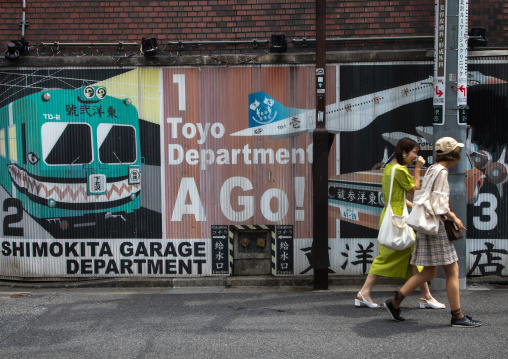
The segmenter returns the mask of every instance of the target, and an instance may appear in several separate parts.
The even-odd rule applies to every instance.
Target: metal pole
[[[466,143],[467,77],[467,0],[438,0],[436,6],[436,26],[434,84],[434,111],[433,128],[434,142],[438,139],[445,136],[453,137],[459,142]],[[463,148],[461,155],[463,160],[449,170],[450,202],[453,211],[463,222],[468,228],[466,206],[467,198],[465,180],[465,174],[467,169],[466,148]],[[464,238],[454,242],[459,259],[459,283],[460,289],[466,289],[466,235]],[[432,282],[432,290],[446,290],[446,277],[443,270],[439,267],[437,276]]]
[[[23,0],[22,7],[22,19],[21,24],[22,28],[21,35],[21,40],[24,41],[25,34],[26,14],[26,0]]]
[[[327,191],[328,169],[329,136],[325,124],[325,109],[326,105],[325,94],[326,39],[326,0],[316,0],[316,93],[317,97],[316,102],[316,128],[313,134],[313,163],[312,167],[313,177],[313,252],[314,290],[328,290],[328,269],[329,265],[328,248],[328,198]]]

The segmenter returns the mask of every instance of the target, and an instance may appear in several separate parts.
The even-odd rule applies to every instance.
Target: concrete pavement
[[[406,318],[405,322],[394,322],[384,309],[354,308],[354,299],[359,283],[353,287],[342,282],[326,291],[314,291],[311,286],[257,286],[160,287],[52,288],[28,289],[0,287],[0,351],[3,358],[46,358],[50,359],[87,358],[219,358],[223,359],[252,358],[302,359],[315,358],[413,358],[417,359],[468,358],[508,358],[506,322],[508,310],[504,305],[508,294],[506,289],[495,289],[487,284],[472,285],[461,293],[461,305],[466,313],[483,322],[482,327],[470,329],[451,328],[449,310],[419,310],[419,292],[413,292],[403,303],[402,313]],[[389,297],[396,285],[378,284],[372,298],[379,303]],[[446,293],[434,293],[437,299],[446,302]],[[254,284],[243,279],[238,284]]]

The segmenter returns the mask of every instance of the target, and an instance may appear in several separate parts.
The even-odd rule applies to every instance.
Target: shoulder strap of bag
[[[434,188],[435,182],[441,171],[445,170],[445,168],[442,168],[438,171],[437,172],[434,178],[432,183],[431,190],[435,189]]]
[[[428,179],[431,181],[425,181],[424,195],[423,198],[429,196],[433,188],[435,180],[439,174],[444,168],[442,168],[438,171],[434,171],[436,172]]]
[[[391,175],[391,182],[390,187],[389,198],[387,204],[391,205],[391,198],[393,186],[394,180],[395,171],[396,169],[399,165],[395,165],[392,170]]]
[[[391,208],[391,198],[394,180],[396,168],[400,166],[401,165],[395,165],[392,170],[391,175],[391,180],[390,187],[389,198],[387,203],[387,207],[390,206]],[[407,216],[406,196],[406,191],[403,191],[404,197],[404,202],[403,215]]]

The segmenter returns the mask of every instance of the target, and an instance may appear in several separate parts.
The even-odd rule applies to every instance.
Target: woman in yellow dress
[[[388,200],[389,196],[392,167],[400,164],[395,171],[395,176],[392,193],[391,206],[394,214],[398,215],[402,215],[404,204],[404,191],[407,194],[413,194],[415,190],[420,189],[420,172],[425,162],[422,156],[418,156],[419,144],[413,140],[406,137],[399,139],[394,151],[395,159],[390,163],[385,166],[382,179],[382,185],[383,197]],[[364,284],[358,293],[354,303],[356,307],[378,308],[380,306],[372,301],[370,294],[371,290],[380,276],[392,278],[405,279],[410,278],[413,274],[418,272],[418,267],[410,265],[410,260],[413,250],[413,246],[403,250],[398,251],[379,245],[379,255],[374,259]],[[420,304],[420,308],[444,309],[445,305],[433,298],[429,290],[428,284],[425,283],[420,286],[421,293]],[[410,175],[406,166],[410,166],[416,161],[414,178]],[[386,205],[382,211],[379,222],[379,226],[382,223],[386,209]],[[411,209],[412,203],[406,200],[406,203]]]

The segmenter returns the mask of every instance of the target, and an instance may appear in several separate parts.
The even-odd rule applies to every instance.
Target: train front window
[[[136,135],[134,127],[124,125],[104,124],[100,124],[97,129],[97,139],[99,150],[99,158],[101,163],[116,164],[133,163],[136,159]]]
[[[13,162],[17,162],[18,160],[17,148],[16,129],[16,125],[13,125],[8,128],[8,134],[9,154],[9,159]]]
[[[41,129],[42,143],[42,149],[44,161],[49,165],[75,165],[91,163],[93,158],[92,149],[92,141],[91,128],[88,124],[74,123],[63,123],[49,122],[42,125]]]

